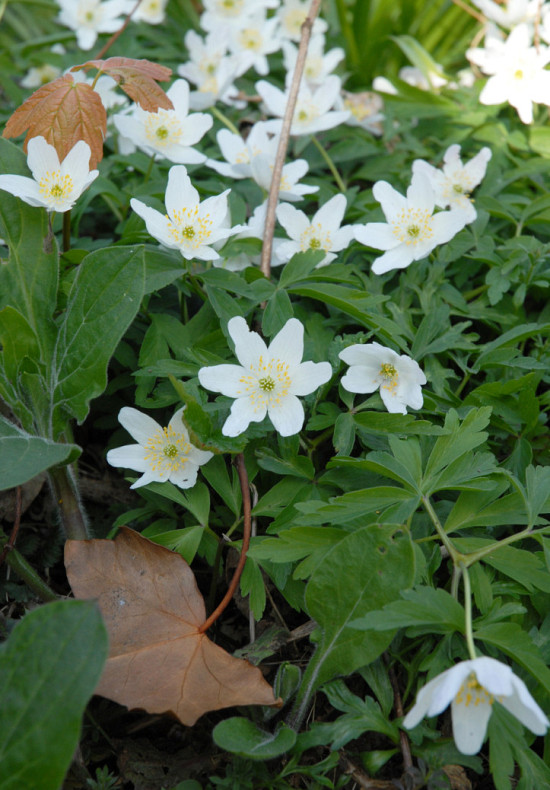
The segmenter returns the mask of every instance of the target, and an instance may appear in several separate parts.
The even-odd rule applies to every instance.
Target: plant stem
[[[5,545],[0,555],[0,566],[2,565],[9,551],[13,550],[19,529],[20,525],[22,504],[21,486],[16,486],[15,501],[15,515],[14,524],[9,539]]]
[[[81,505],[73,472],[66,466],[49,469],[49,476],[56,503],[58,505],[62,524],[68,539],[84,540],[89,538],[85,515]]]
[[[325,162],[329,168],[332,174],[336,184],[342,193],[346,193],[346,186],[343,181],[332,159],[315,135],[312,135],[311,140],[321,154]]]
[[[209,108],[213,115],[225,125],[232,133],[240,136],[240,133],[237,127],[230,121],[225,114],[220,111],[214,104],[213,106]]]
[[[95,56],[95,60],[101,59],[124,31],[130,22],[132,16],[140,5],[141,0],[137,0],[137,2],[127,15],[121,27],[109,38],[105,44]]]
[[[464,555],[457,551],[445,531],[427,495],[422,495],[421,500],[443,544],[446,548],[454,564],[457,565],[461,563],[464,559]]]
[[[218,618],[229,604],[238,585],[246,560],[246,555],[250,544],[251,528],[251,506],[250,487],[243,454],[239,453],[236,457],[236,464],[241,488],[243,504],[243,537],[240,557],[232,579],[225,596],[217,607],[197,631],[203,634]]]
[[[469,654],[471,659],[477,658],[474,644],[472,626],[472,613],[471,588],[468,569],[463,563],[460,566],[464,582],[464,597],[465,619],[465,636]]]
[[[289,95],[282,126],[272,177],[267,204],[260,268],[263,274],[269,279],[271,268],[271,258],[276,216],[276,212],[283,167],[286,156],[291,126],[306,58],[309,41],[314,21],[319,12],[321,0],[312,0],[309,12],[302,26],[301,36],[293,75],[289,91]]]
[[[13,547],[6,553],[6,563],[27,585],[39,598],[45,602],[55,601],[59,598],[40,577],[23,556]]]
[[[63,213],[63,228],[62,232],[63,238],[63,251],[68,252],[71,247],[71,210],[69,209]]]

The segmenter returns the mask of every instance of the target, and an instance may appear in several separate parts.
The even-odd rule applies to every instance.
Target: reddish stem
[[[251,507],[250,488],[243,455],[242,452],[236,456],[236,465],[241,488],[243,503],[243,534],[241,554],[231,582],[224,597],[218,606],[211,614],[198,630],[199,633],[204,633],[218,618],[227,607],[231,601],[240,579],[246,560],[246,555],[250,544],[251,528]]]
[[[21,518],[22,504],[21,486],[16,486],[15,507],[15,516],[13,528],[9,540],[5,545],[0,556],[0,566],[1,566],[7,555],[13,548],[16,540],[20,525]]]

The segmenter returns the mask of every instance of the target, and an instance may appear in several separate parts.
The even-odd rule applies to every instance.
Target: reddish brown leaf
[[[151,542],[130,529],[123,528],[115,540],[68,540],[65,551],[65,563],[70,584],[77,598],[97,598],[110,636],[110,655],[96,693],[132,708],[140,708],[152,713],[172,713],[187,725],[192,725],[205,712],[235,705],[280,705],[260,671],[245,660],[234,658],[198,631],[205,619],[204,603],[190,568],[180,555]]]
[[[33,93],[13,114],[8,121],[2,135],[7,138],[18,136],[28,129],[24,144],[25,151],[30,138],[42,135],[56,150],[61,161],[79,140],[87,141],[91,149],[90,168],[94,169],[103,156],[103,141],[106,130],[106,112],[98,94],[87,83],[77,83],[67,74],[43,86]]]
[[[73,67],[72,71],[83,69],[95,68],[112,77],[123,91],[146,111],[155,112],[160,108],[173,109],[173,105],[171,101],[156,81],[166,81],[171,77],[172,69],[151,62],[145,59],[139,60],[121,57],[113,57],[106,60],[91,60],[80,66]]]

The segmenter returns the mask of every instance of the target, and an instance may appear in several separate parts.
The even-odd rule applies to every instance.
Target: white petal
[[[304,412],[302,404],[296,396],[289,394],[283,398],[278,406],[270,405],[268,408],[268,414],[273,425],[281,436],[290,436],[299,432],[303,426],[304,418]]]
[[[269,347],[268,356],[271,358],[278,359],[288,364],[291,370],[291,375],[294,367],[300,364],[303,356],[304,344],[303,340],[304,332],[304,328],[301,322],[295,318],[290,318],[272,340]]]
[[[429,180],[424,173],[418,172],[413,175],[410,186],[407,191],[407,200],[417,208],[421,210],[426,211],[430,214],[433,212],[435,201],[434,193]]]
[[[480,750],[483,743],[492,709],[491,705],[487,702],[474,706],[468,706],[463,703],[459,704],[453,700],[451,707],[453,735],[456,746],[461,753],[471,755],[475,754]]]
[[[236,399],[233,403],[231,408],[230,415],[224,424],[222,429],[222,433],[227,436],[234,437],[243,433],[251,422],[261,422],[265,416],[267,409],[265,406],[257,408],[248,397]]]
[[[39,182],[48,172],[56,171],[60,170],[60,162],[56,151],[54,147],[46,142],[45,138],[41,136],[31,138],[28,144],[27,151],[27,164],[32,173],[35,180]]]
[[[193,186],[184,165],[176,165],[170,168],[167,187],[165,197],[165,202],[168,213],[170,217],[174,218],[174,212],[179,211],[183,208],[188,208],[198,206],[200,198],[197,190]]]
[[[334,234],[340,226],[343,220],[347,205],[346,197],[342,194],[337,194],[323,205],[316,213],[312,220],[312,224],[320,224],[323,230]],[[333,246],[331,249],[335,249]]]
[[[316,363],[311,361],[307,361],[299,365],[291,374],[291,384],[289,388],[289,392],[298,396],[303,396],[312,393],[319,387],[329,381],[332,375],[332,368],[329,362],[324,362]]]
[[[305,213],[299,210],[287,203],[281,203],[277,208],[276,213],[278,221],[284,228],[291,239],[298,241],[302,235],[310,225],[309,220]]]
[[[205,464],[214,456],[213,452],[201,450],[192,445],[188,455],[189,461],[197,466],[201,466]]]
[[[189,86],[186,80],[182,79],[177,79],[167,91],[167,95],[172,101],[176,113],[180,118],[187,116],[189,108]]]
[[[151,417],[131,407],[124,407],[119,411],[118,419],[120,423],[131,436],[141,445],[145,445],[148,440],[163,428]]]
[[[377,390],[380,385],[380,381],[378,376],[373,376],[371,371],[363,365],[352,365],[341,379],[341,385],[349,392],[361,394],[369,394]]]
[[[405,244],[400,244],[399,246],[386,252],[385,254],[375,259],[372,265],[372,272],[376,274],[383,274],[389,271],[396,269],[406,268],[415,259],[412,247]]]
[[[130,204],[133,210],[144,219],[147,230],[151,236],[172,249],[179,249],[179,245],[172,236],[169,231],[169,220],[162,214],[156,210],[147,206],[136,198],[132,198]]]
[[[83,140],[79,140],[69,152],[61,164],[61,175],[67,174],[72,178],[75,192],[80,194],[83,188],[90,171],[89,165],[91,154],[90,146]]]
[[[391,222],[403,211],[407,210],[408,206],[407,199],[398,192],[388,183],[384,181],[377,181],[372,188],[374,198],[381,204],[386,219]]]
[[[514,675],[513,680],[514,691],[512,695],[499,700],[504,707],[517,718],[520,722],[534,733],[538,735],[544,735],[550,723],[545,714],[532,697],[525,684],[521,679]]]
[[[433,246],[448,242],[461,230],[465,227],[466,221],[468,216],[468,212],[463,212],[458,208],[453,210],[440,212],[434,215],[431,222],[434,234],[433,239],[437,240]]]
[[[30,205],[34,207],[43,207],[50,208],[44,200],[40,192],[40,189],[36,181],[27,177],[15,175],[0,175],[0,190],[6,191]]]
[[[260,356],[267,357],[268,351],[265,343],[258,333],[249,330],[247,323],[243,317],[237,316],[228,321],[228,331],[232,339],[235,346],[235,354],[246,372],[253,366],[257,366],[259,361]]]
[[[130,486],[131,489],[135,489],[153,482],[163,482],[167,480],[170,473],[168,465],[166,468],[155,470],[157,471],[152,471],[152,469],[147,469],[141,477]]]
[[[385,251],[393,249],[400,245],[399,241],[393,233],[392,226],[386,223],[376,222],[372,222],[365,225],[358,225],[354,226],[354,233],[355,239],[366,246]]]
[[[112,466],[130,469],[140,472],[144,472],[150,467],[149,463],[144,459],[147,452],[144,447],[138,444],[133,445],[128,445],[113,449],[109,451],[106,456],[107,462]]]
[[[195,485],[198,473],[198,467],[194,464],[190,463],[188,459],[185,465],[170,473],[168,480],[182,489],[189,488]]]
[[[366,344],[354,344],[342,350],[339,354],[339,358],[349,365],[372,365],[373,369],[378,370],[383,363],[388,361],[393,365],[395,359],[398,355],[392,350],[387,348],[376,342]]]
[[[204,388],[214,392],[219,392],[224,395],[235,398],[244,396],[243,381],[241,380],[249,374],[242,366],[227,364],[220,365],[211,366],[201,368],[198,373],[199,382]]]

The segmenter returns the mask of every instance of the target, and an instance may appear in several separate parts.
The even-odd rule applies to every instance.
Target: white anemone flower
[[[509,0],[505,3],[498,3],[493,0],[471,0],[477,6],[486,18],[504,28],[511,29],[522,23],[529,23],[534,24],[536,18],[541,4],[540,0]]]
[[[147,112],[137,105],[130,114],[117,114],[113,116],[114,123],[120,134],[130,140],[141,149],[150,155],[158,155],[176,164],[199,164],[205,161],[206,157],[191,147],[200,141],[213,124],[212,116],[205,113],[189,113],[189,85],[185,80],[179,79],[166,91],[174,106],[173,110],[160,108],[157,112]]]
[[[309,166],[306,160],[298,159],[283,166],[279,190],[279,199],[294,202],[301,200],[304,195],[313,193],[318,191],[319,187],[301,184],[298,182],[307,173]],[[252,177],[265,193],[269,192],[271,186],[274,163],[267,155],[258,155],[251,162]]]
[[[132,4],[125,0],[57,0],[60,10],[57,21],[76,32],[78,46],[83,50],[90,50],[94,45],[99,33],[114,33],[122,27],[125,15],[131,10]]]
[[[349,111],[330,111],[339,98],[341,87],[341,79],[335,75],[329,75],[322,84],[312,91],[303,80],[299,91],[291,127],[291,135],[312,134],[335,127],[349,118]],[[285,114],[290,89],[283,91],[263,79],[256,83],[256,89],[264,102],[269,113],[282,119]],[[282,125],[282,120],[270,123],[273,131],[279,131]]]
[[[536,735],[544,735],[550,723],[548,719],[531,695],[523,681],[515,675],[510,667],[493,658],[484,656],[461,662],[431,680],[419,691],[415,704],[402,722],[407,729],[412,729],[426,716],[437,716],[451,704],[451,712],[454,742],[461,753],[471,755],[477,753],[481,748],[495,701],[500,704]]]
[[[349,118],[345,122],[346,125],[353,126],[357,126],[367,130],[372,134],[378,136],[382,135],[383,131],[383,123],[385,116],[382,111],[384,107],[383,99],[376,93],[372,91],[366,91],[354,93],[342,90],[339,98],[335,106],[336,109],[342,109],[350,112]]]
[[[390,184],[384,181],[376,182],[373,187],[373,194],[376,200],[380,201],[387,223],[375,222],[355,226],[355,238],[364,245],[386,251],[385,254],[375,259],[372,266],[373,273],[382,274],[395,269],[406,268],[412,261],[424,259],[437,245],[448,242],[457,233],[464,228],[468,218],[464,212],[459,210],[444,211],[434,214],[435,200],[434,192],[426,176],[421,173],[415,173],[412,178],[406,197],[397,192]]]
[[[466,54],[469,60],[480,67],[484,73],[490,76],[479,97],[481,104],[492,105],[507,102],[514,107],[523,123],[530,124],[533,120],[533,103],[550,104],[550,72],[544,68],[550,61],[550,47],[539,45],[538,49],[531,45],[531,33],[527,24],[519,24],[510,34],[504,42],[492,37],[485,48],[476,48],[468,50]]]
[[[141,1],[137,8],[132,15],[132,21],[137,22],[141,21],[153,25],[161,24],[165,19],[165,11],[168,0],[141,0]]]
[[[120,423],[139,444],[127,445],[108,451],[106,458],[108,463],[114,466],[130,469],[144,474],[130,487],[134,489],[155,482],[169,481],[180,488],[188,488],[195,485],[199,466],[208,462],[213,456],[212,452],[200,450],[191,444],[188,432],[182,420],[182,415],[185,407],[178,409],[173,416],[167,427],[162,427],[152,418],[131,407],[122,407],[118,418]]]
[[[305,81],[311,86],[315,86],[323,84],[325,80],[345,57],[345,51],[341,48],[334,48],[325,53],[325,37],[321,33],[311,37],[308,47],[303,73]],[[296,45],[287,39],[282,45],[284,66],[289,76],[293,73],[297,58],[298,49]]]
[[[182,256],[188,260],[216,260],[220,255],[210,246],[216,242],[242,231],[242,226],[227,227],[226,220],[228,209],[227,197],[229,189],[219,195],[208,198],[201,203],[197,190],[192,185],[185,166],[177,165],[170,168],[165,198],[167,214],[163,214],[135,198],[131,198],[131,206],[136,213],[144,219],[148,232],[164,246],[173,249],[179,250]]]
[[[487,147],[482,148],[467,164],[463,164],[460,155],[460,145],[454,144],[449,147],[443,156],[443,167],[439,170],[423,160],[414,160],[412,168],[413,174],[422,173],[427,177],[434,191],[436,205],[441,208],[457,208],[467,213],[467,223],[476,220],[477,213],[470,197],[472,190],[480,184],[486,173],[487,164],[491,158],[492,154],[491,150]]]
[[[89,170],[91,151],[90,146],[83,140],[78,141],[69,152],[61,163],[55,148],[46,142],[45,137],[37,136],[29,140],[27,152],[27,163],[32,173],[33,178],[16,175],[0,175],[0,189],[9,192],[33,207],[44,207],[50,212],[65,212],[72,208],[82,193],[95,179],[99,174],[98,170]]]
[[[252,68],[259,74],[264,76],[269,73],[269,64],[266,56],[280,50],[283,41],[277,35],[278,22],[276,18],[266,19],[265,13],[254,13],[254,14],[247,18],[237,27],[230,27],[228,31],[229,39],[229,47],[232,54],[241,59],[243,71]]]
[[[189,60],[177,68],[178,74],[197,86],[197,90],[191,92],[189,102],[192,109],[201,110],[212,106],[219,100],[226,104],[243,109],[247,103],[236,98],[239,91],[234,84],[234,80],[243,74],[249,66],[240,57],[227,54],[229,46],[229,37],[227,27],[208,33],[204,39],[192,29],[185,34],[184,42],[189,54]]]
[[[267,201],[264,201],[261,205],[255,208],[253,213],[244,227],[242,231],[235,236],[235,240],[250,238],[263,239],[265,231],[265,224],[267,209]],[[250,266],[259,265],[261,260],[261,254],[253,255],[252,256],[246,253],[240,253],[229,258],[220,258],[213,262],[214,267],[227,269],[231,271],[240,271]],[[279,238],[273,238],[272,243],[271,268],[277,267],[283,265],[287,260],[280,255],[280,248],[286,241]]]
[[[340,352],[339,357],[350,366],[340,383],[347,391],[360,394],[369,394],[379,390],[383,402],[389,412],[407,414],[407,406],[419,410],[423,404],[421,386],[426,383],[426,378],[417,362],[406,355],[400,355],[376,342],[366,344],[354,344]]]
[[[304,328],[300,321],[294,318],[289,319],[272,341],[268,348],[258,333],[249,331],[245,318],[235,317],[228,322],[228,330],[235,346],[235,353],[241,365],[224,364],[201,368],[198,375],[200,384],[207,389],[235,399],[231,407],[230,415],[222,427],[222,433],[227,436],[237,436],[244,432],[251,422],[261,422],[267,414],[276,430],[283,436],[294,435],[301,430],[304,420],[304,409],[298,397],[309,394],[328,381],[333,373],[329,362],[302,362],[304,346],[303,339]]]
[[[276,16],[280,23],[281,29],[281,33],[284,37],[296,42],[299,42],[301,35],[301,29],[310,9],[310,4],[309,0],[282,0],[281,7],[276,11]],[[318,17],[314,21],[312,31],[313,35],[326,32],[328,28],[327,22]]]
[[[340,227],[344,216],[347,204],[344,194],[338,194],[325,203],[315,214],[310,222],[305,213],[286,203],[280,204],[277,208],[277,218],[279,222],[285,229],[291,240],[280,244],[278,248],[278,255],[287,261],[296,253],[310,250],[323,250],[326,254],[316,268],[324,267],[333,261],[337,257],[336,253],[346,248],[354,238],[354,227],[350,225]]]
[[[204,11],[200,18],[200,25],[203,30],[210,32],[231,26],[237,28],[244,27],[248,18],[256,12],[278,7],[279,0],[203,0]]]
[[[35,66],[30,68],[25,76],[21,81],[21,86],[30,89],[40,87],[54,80],[62,74],[61,69],[58,67],[48,63],[45,63],[39,66]]]

